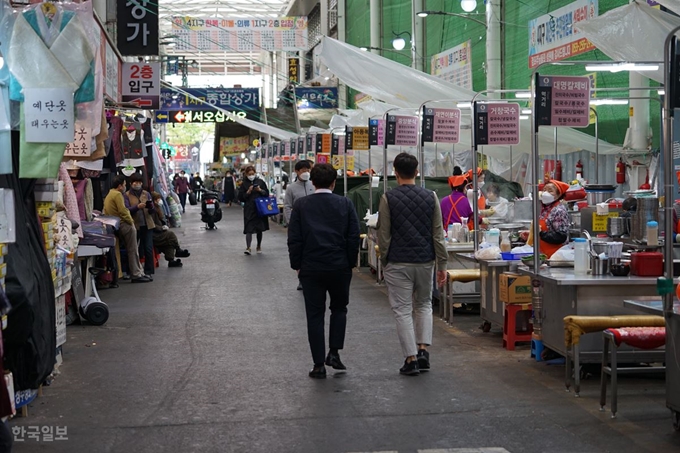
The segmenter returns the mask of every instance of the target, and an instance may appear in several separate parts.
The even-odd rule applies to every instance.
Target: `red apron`
[[[539,239],[540,253],[544,254],[549,258],[558,250],[564,246],[564,244],[551,244]],[[547,221],[546,220],[552,210],[556,206],[554,206],[545,214],[545,218],[541,217],[539,220],[540,231],[543,232],[548,231]]]

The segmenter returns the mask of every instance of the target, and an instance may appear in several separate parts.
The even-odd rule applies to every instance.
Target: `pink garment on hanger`
[[[72,182],[64,163],[61,163],[59,170],[59,181],[64,181],[64,204],[68,218],[71,219],[76,220],[80,219],[80,215],[77,200],[76,193]],[[81,226],[79,224],[77,231],[78,237],[83,239],[83,234]]]

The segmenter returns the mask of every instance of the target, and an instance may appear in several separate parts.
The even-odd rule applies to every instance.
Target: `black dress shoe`
[[[317,379],[325,379],[327,375],[325,366],[321,365],[322,366],[315,366],[309,373],[309,377]]]
[[[406,360],[404,364],[400,369],[400,374],[411,376],[416,376],[420,374],[420,372],[417,360],[413,360],[409,362]]]
[[[326,358],[325,363],[328,366],[332,367],[333,369],[340,370],[346,370],[346,366],[341,362],[339,355],[329,353]]]

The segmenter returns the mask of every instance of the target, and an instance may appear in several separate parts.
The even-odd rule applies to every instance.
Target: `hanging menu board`
[[[369,122],[369,145],[374,146],[384,146],[385,125],[385,121],[381,119],[370,119]]]
[[[213,18],[203,19],[192,17],[174,16],[172,20],[172,34],[177,36],[175,50],[180,51],[234,52],[286,51],[294,52],[300,50],[308,50],[308,21],[306,16],[297,17],[289,16],[267,19],[245,19]]]
[[[521,109],[518,103],[485,103],[475,102],[474,109],[475,145],[517,145],[520,141],[520,128],[519,126]]]
[[[588,127],[590,120],[590,77],[544,76],[537,74],[536,87],[536,105],[537,125],[577,127]]]
[[[326,154],[330,154],[331,150],[332,143],[331,138],[331,134],[316,134],[316,145],[315,149],[317,154],[322,153]]]
[[[346,149],[351,150],[369,150],[370,147],[369,142],[369,127],[354,127],[346,126]]]
[[[447,109],[425,108],[424,112],[422,128],[422,134],[423,142],[446,143],[450,143],[455,144],[459,143],[460,135],[460,123],[461,113],[460,109]]]
[[[274,143],[273,144],[273,159],[275,162],[279,162],[281,160],[279,154],[279,144],[280,143],[276,142]]]
[[[394,116],[388,115],[387,120],[387,126],[386,135],[387,145],[412,146],[417,146],[418,138],[418,118],[413,116]]]

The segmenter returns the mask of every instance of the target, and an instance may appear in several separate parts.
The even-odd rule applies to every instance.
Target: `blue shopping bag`
[[[279,211],[277,201],[275,197],[260,197],[255,200],[255,202],[258,214],[263,217],[278,215]]]

